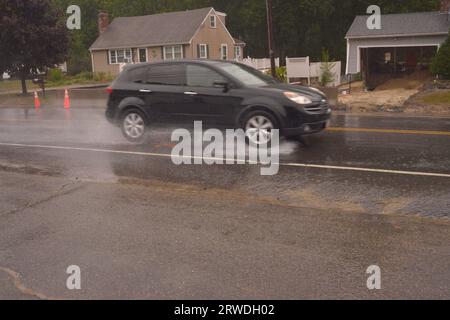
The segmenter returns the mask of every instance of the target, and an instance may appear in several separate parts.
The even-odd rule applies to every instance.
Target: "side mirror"
[[[214,87],[219,88],[221,88],[225,91],[223,92],[228,92],[230,88],[230,83],[226,81],[218,80],[216,81],[214,81]]]

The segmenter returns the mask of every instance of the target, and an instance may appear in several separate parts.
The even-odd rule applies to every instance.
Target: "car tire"
[[[121,127],[123,136],[129,141],[134,143],[138,143],[142,142],[145,138],[147,130],[147,123],[145,115],[140,110],[136,109],[129,109],[123,114],[121,122]]]
[[[255,145],[270,145],[271,139],[271,131],[278,128],[278,122],[274,116],[270,113],[266,111],[262,110],[257,110],[249,113],[244,116],[242,123],[242,127],[246,135],[246,140],[248,144]]]

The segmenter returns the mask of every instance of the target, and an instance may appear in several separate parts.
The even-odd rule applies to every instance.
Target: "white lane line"
[[[363,172],[380,173],[394,174],[407,175],[420,176],[437,177],[441,177],[450,178],[450,174],[432,173],[426,172],[406,171],[394,170],[380,169],[366,168],[352,167],[334,166],[322,165],[308,164],[290,163],[285,164],[280,164],[284,166],[299,167],[307,168],[330,169],[334,170],[357,171]]]
[[[450,178],[450,174],[426,172],[392,170],[368,168],[339,166],[321,165],[313,164],[291,163],[278,163],[280,166],[291,167],[311,168],[332,170],[351,171],[375,173],[379,173],[403,175]],[[172,154],[167,154],[143,152],[127,151],[104,149],[69,147],[60,146],[40,145],[9,143],[0,143],[0,146],[28,148],[35,148],[61,150],[91,152],[116,154],[131,155],[136,155],[152,157],[167,158],[172,158]],[[227,160],[236,162],[236,159],[199,157],[191,156],[176,156],[180,158],[212,160],[220,160],[225,163]],[[249,164],[258,164],[255,162],[245,161]]]

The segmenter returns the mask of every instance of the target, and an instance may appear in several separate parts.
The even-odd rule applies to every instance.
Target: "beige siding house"
[[[107,12],[99,13],[99,36],[90,49],[93,72],[103,72],[117,75],[124,64],[133,63],[155,62],[164,60],[183,59],[209,59],[242,60],[245,43],[232,37],[226,26],[226,14],[216,11],[212,8],[201,9],[135,17],[122,17],[114,19],[110,25]]]

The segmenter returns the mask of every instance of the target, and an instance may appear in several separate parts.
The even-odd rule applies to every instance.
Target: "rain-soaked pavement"
[[[38,110],[15,107],[0,107],[0,298],[228,298],[264,299],[269,298],[450,298],[450,118],[335,114],[329,131],[306,138],[305,144],[283,140],[280,147],[280,173],[274,176],[261,176],[257,165],[212,165],[175,166],[168,157],[174,144],[169,139],[174,128],[153,128],[143,145],[129,144],[122,136],[120,130],[106,122],[103,108],[83,106],[69,110],[52,106]],[[377,293],[365,289],[366,267],[378,263],[385,274],[384,288]],[[84,271],[83,290],[74,293],[65,288],[65,268],[73,263]],[[14,274],[30,291],[26,293],[14,286]]]

